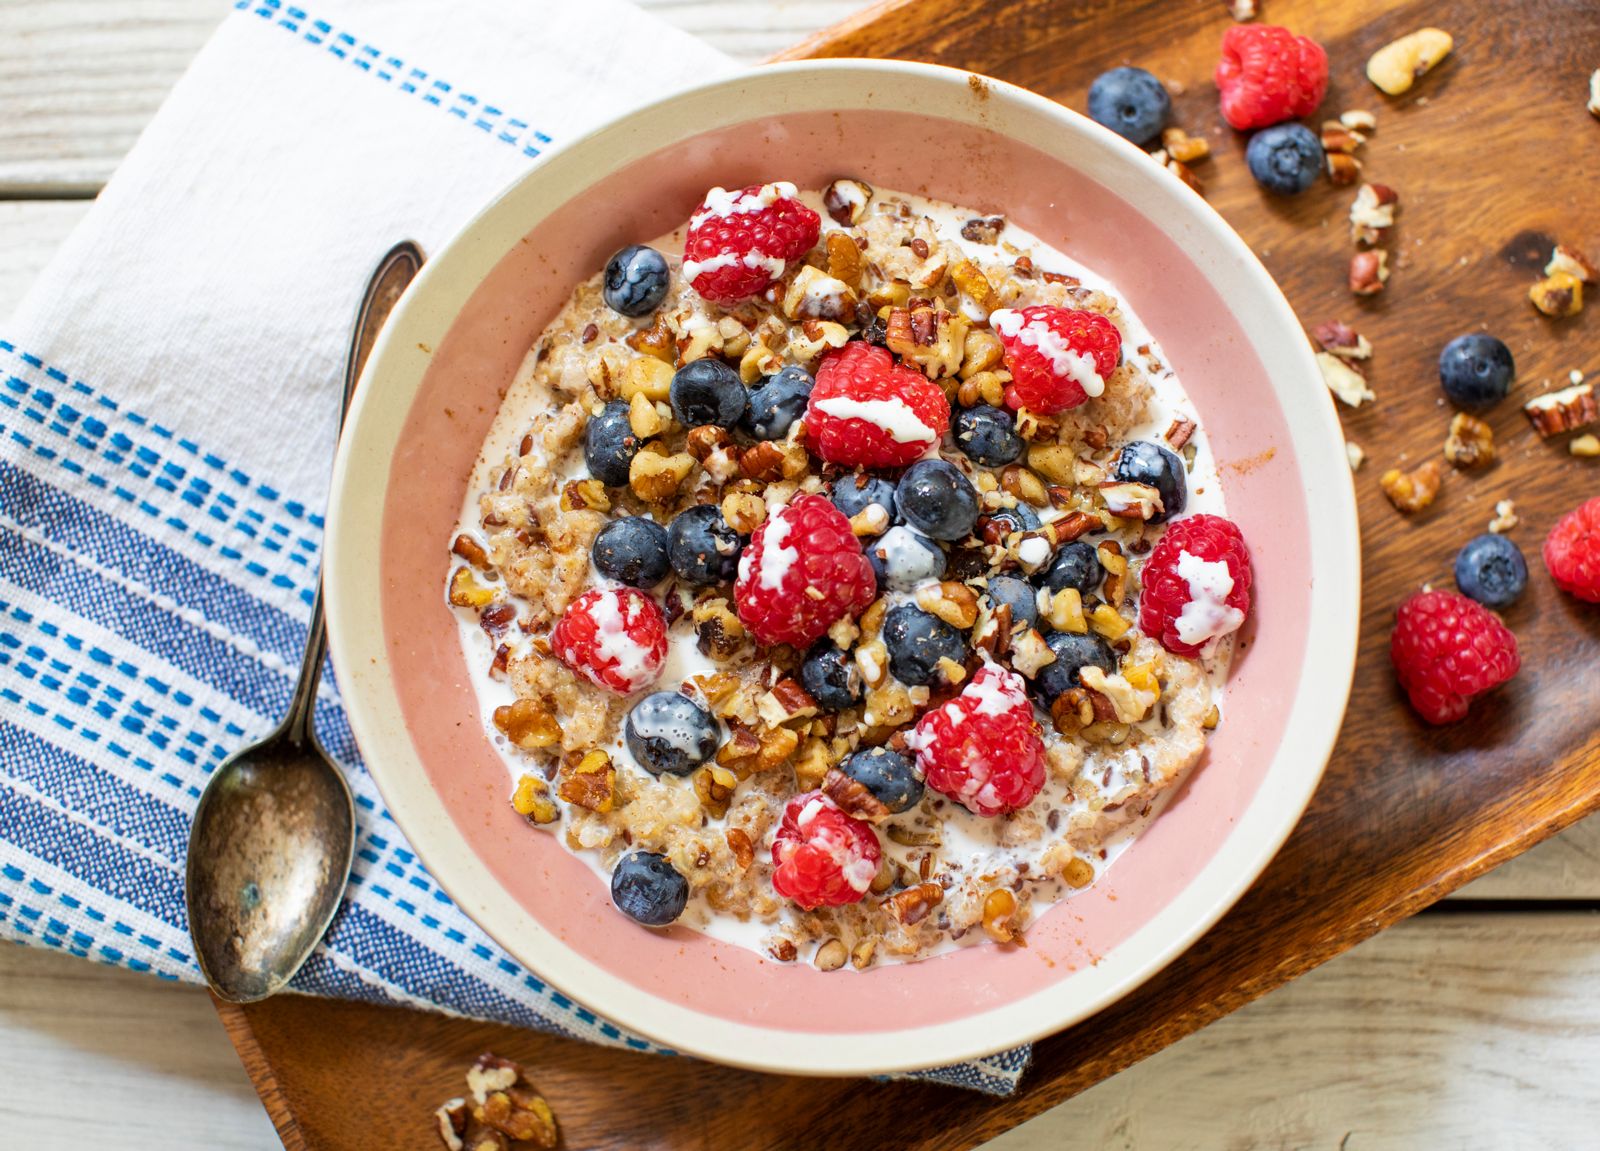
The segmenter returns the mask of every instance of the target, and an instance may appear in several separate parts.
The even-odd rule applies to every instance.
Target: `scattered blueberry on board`
[[[988,578],[986,591],[991,613],[1003,605],[1010,607],[1013,626],[1023,624],[1033,628],[1038,622],[1038,610],[1036,590],[1032,585],[1017,577],[1006,575],[996,575]]]
[[[1524,556],[1516,544],[1504,535],[1487,533],[1474,537],[1459,551],[1455,563],[1455,577],[1458,588],[1465,595],[1491,609],[1505,608],[1515,602],[1524,592],[1528,579],[1528,570]]]
[[[941,459],[925,459],[913,464],[903,475],[896,489],[896,508],[907,523],[934,539],[950,541],[962,539],[971,533],[978,515],[979,501],[976,489],[958,467]]]
[[[964,664],[967,656],[967,645],[961,633],[944,621],[907,603],[887,612],[882,633],[884,642],[889,653],[891,673],[903,683],[914,686],[931,684],[938,675],[938,665],[941,659],[949,659],[958,664]]]
[[[942,578],[946,571],[947,557],[937,543],[914,529],[904,525],[897,525],[865,547],[865,553],[877,579],[880,590],[910,591],[923,581]]]
[[[1101,74],[1093,81],[1088,94],[1088,109],[1090,117],[1105,127],[1138,145],[1144,145],[1157,136],[1165,125],[1171,111],[1170,96],[1158,78],[1146,70],[1124,65]]]
[[[1013,462],[1021,456],[1025,444],[1015,429],[1015,418],[1012,413],[989,405],[978,405],[960,409],[953,415],[955,445],[969,458],[985,466],[1002,466]]]
[[[886,747],[877,747],[851,754],[838,767],[842,773],[860,784],[891,812],[897,814],[908,810],[920,801],[924,793],[924,784],[911,758]]]
[[[719,359],[709,357],[693,361],[676,372],[669,386],[669,399],[674,416],[680,424],[690,428],[709,425],[731,428],[739,424],[747,409],[747,392],[737,372]]]
[[[716,504],[703,504],[686,509],[673,519],[666,532],[666,549],[672,570],[684,581],[698,585],[712,585],[731,581],[735,576],[744,540],[726,521]]]
[[[1182,458],[1168,448],[1150,441],[1132,441],[1121,449],[1112,467],[1112,475],[1119,481],[1141,483],[1155,488],[1160,494],[1163,509],[1148,522],[1162,523],[1183,513],[1187,503],[1186,467]]]
[[[870,505],[876,505],[882,508],[886,517],[885,523],[892,523],[895,515],[895,483],[890,480],[859,472],[835,478],[829,485],[829,497],[836,507],[848,518],[853,518]]]
[[[812,648],[802,664],[800,675],[801,684],[819,706],[828,711],[840,711],[860,703],[864,695],[864,685],[853,658],[830,642],[822,642]]]
[[[659,307],[669,288],[669,270],[665,258],[654,249],[641,245],[630,245],[617,251],[606,264],[603,279],[603,298],[608,307],[622,315],[632,318],[648,315]]]
[[[717,722],[708,712],[683,695],[670,691],[657,691],[638,701],[629,712],[624,727],[625,741],[630,752],[638,763],[653,775],[670,774],[687,775],[715,754],[721,738]]]
[[[1296,123],[1284,123],[1263,129],[1252,136],[1247,146],[1246,159],[1251,175],[1268,191],[1283,195],[1294,195],[1304,192],[1316,182],[1324,166],[1324,151],[1318,136],[1303,125]]]
[[[592,547],[592,559],[597,569],[606,576],[633,587],[644,589],[652,588],[664,580],[671,569],[668,554],[668,531],[646,516],[626,516],[609,521],[597,534]]]
[[[1058,551],[1056,557],[1040,578],[1040,584],[1052,594],[1073,587],[1083,595],[1094,594],[1106,575],[1095,546],[1087,541],[1077,540],[1063,545]]]
[[[607,403],[599,415],[592,417],[585,428],[584,455],[586,465],[591,475],[610,487],[628,484],[630,464],[642,443],[633,433],[629,419],[629,405],[618,399]]]
[[[687,881],[662,854],[642,850],[632,852],[618,860],[611,877],[611,894],[615,906],[630,918],[645,926],[658,927],[668,925],[679,918],[686,906],[689,894]]]
[[[1091,634],[1077,634],[1066,632],[1053,632],[1046,636],[1046,643],[1057,659],[1043,668],[1031,683],[1035,692],[1048,704],[1073,687],[1080,686],[1080,670],[1086,666],[1096,666],[1109,675],[1115,673],[1118,665],[1117,655],[1101,637]]]
[[[1509,395],[1515,376],[1515,365],[1513,355],[1505,343],[1493,336],[1481,333],[1469,333],[1451,340],[1441,351],[1439,362],[1440,383],[1447,397],[1458,406],[1479,409],[1490,406]]]
[[[814,382],[812,376],[803,368],[796,365],[787,365],[750,392],[743,427],[757,440],[777,440],[787,436],[793,424],[805,411]]]

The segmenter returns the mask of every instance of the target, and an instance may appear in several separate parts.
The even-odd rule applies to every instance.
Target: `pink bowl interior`
[[[409,735],[442,804],[489,872],[542,925],[594,964],[656,996],[711,1015],[782,1030],[817,1032],[886,1031],[951,1021],[1027,996],[1104,957],[1177,895],[1215,851],[1255,793],[1282,738],[1305,655],[1311,572],[1304,486],[1268,375],[1224,301],[1175,242],[1103,186],[1036,150],[978,128],[904,113],[796,114],[701,134],[616,172],[533,228],[480,285],[439,346],[406,421],[402,450],[392,462],[382,527],[382,605],[388,653]],[[1059,905],[1031,927],[1026,950],[978,946],[917,964],[879,967],[841,978],[800,964],[781,964],[681,928],[659,933],[636,927],[612,909],[602,881],[548,835],[534,832],[510,809],[507,771],[486,738],[442,588],[448,569],[446,545],[483,438],[525,352],[577,283],[597,271],[614,248],[668,231],[684,219],[706,189],[780,178],[816,188],[840,174],[1006,216],[1109,278],[1156,336],[1196,404],[1222,468],[1229,511],[1252,543],[1257,604],[1206,759],[1177,798],[1094,888]],[[960,156],[962,163],[929,164],[928,156]]]

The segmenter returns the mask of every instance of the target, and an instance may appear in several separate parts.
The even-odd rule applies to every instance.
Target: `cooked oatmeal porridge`
[[[833,969],[911,960],[978,943],[1024,946],[1029,921],[1097,880],[1197,762],[1216,724],[1234,636],[1249,610],[1249,552],[1230,521],[1203,426],[1157,343],[1106,280],[1003,218],[841,179],[817,192],[780,182],[710,193],[676,232],[621,251],[578,289],[531,349],[498,414],[466,493],[447,591],[490,735],[508,765],[507,797],[536,834],[552,834],[608,882],[617,910],[650,927],[681,925],[773,956]]]

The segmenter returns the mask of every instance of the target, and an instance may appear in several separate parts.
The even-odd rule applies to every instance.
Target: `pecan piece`
[[[937,906],[943,901],[944,888],[936,882],[924,882],[896,893],[886,898],[881,905],[896,921],[909,926],[919,923]]]
[[[1600,417],[1600,407],[1597,403],[1592,383],[1580,383],[1558,391],[1535,397],[1524,404],[1523,411],[1542,440],[1592,424]]]

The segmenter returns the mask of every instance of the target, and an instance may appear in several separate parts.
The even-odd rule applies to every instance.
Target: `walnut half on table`
[[[552,1109],[527,1078],[524,1069],[515,1062],[484,1052],[467,1072],[465,1077],[470,1096],[450,1099],[434,1113],[437,1134],[448,1151],[510,1151],[521,1148],[555,1149],[560,1137]]]

